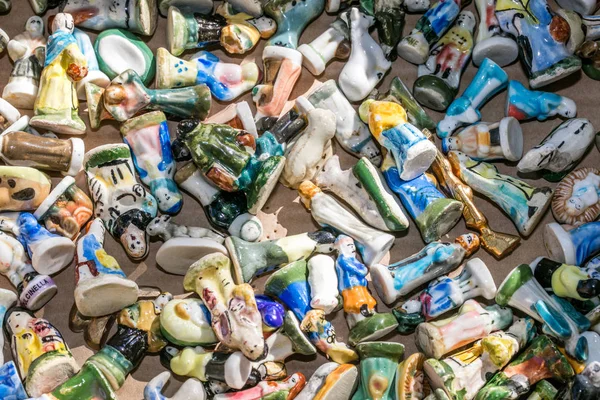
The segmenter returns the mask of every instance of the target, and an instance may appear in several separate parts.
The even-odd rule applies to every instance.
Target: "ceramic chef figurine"
[[[73,31],[73,35],[75,38],[79,48],[86,59],[88,71],[87,75],[82,79],[77,82],[76,87],[79,100],[86,101],[85,89],[85,85],[87,82],[91,82],[101,87],[106,87],[110,82],[110,80],[106,74],[100,70],[94,48],[92,45],[89,35],[76,27]]]
[[[569,98],[550,92],[536,91],[532,91],[525,88],[519,81],[511,80],[508,85],[508,92],[505,113],[506,116],[510,116],[520,120],[527,120],[535,118],[542,122],[550,117],[558,115],[564,118],[575,118],[577,111],[577,107],[575,102]]]
[[[563,264],[544,257],[539,257],[529,264],[536,279],[544,288],[551,289],[554,294],[560,297],[567,298],[571,298],[582,301],[600,296],[600,271],[593,269],[583,268],[572,265]]]
[[[35,210],[44,200],[49,194],[51,187],[51,182],[48,176],[34,168],[26,167],[0,166],[0,211],[22,211]]]
[[[351,400],[369,399],[373,400],[377,399],[386,400],[390,400],[395,398],[392,392],[394,379],[399,361],[403,358],[404,352],[404,347],[401,343],[391,342],[366,342],[358,345],[357,350],[360,356],[360,369],[361,377],[358,389]]]
[[[522,236],[529,236],[543,217],[551,201],[553,190],[549,187],[534,187],[525,182],[510,176],[500,174],[494,165],[481,161],[475,161],[462,152],[451,151],[448,156],[450,162],[460,178],[475,191],[484,195],[498,205],[511,219]]]
[[[260,74],[258,67],[254,62],[248,62],[241,65],[223,62],[215,55],[207,51],[201,51],[195,54],[187,61],[173,56],[164,48],[158,48],[157,53],[157,88],[161,89],[206,84],[210,89],[213,96],[220,101],[230,101],[250,90],[257,84]]]
[[[464,258],[469,256],[479,248],[479,238],[473,234],[466,234],[456,238],[455,243],[435,242],[429,244],[419,252],[405,259],[387,266],[379,264],[373,265],[370,270],[373,283],[380,297],[387,305],[410,293],[417,288],[435,278],[448,273],[458,267],[462,262]]]
[[[181,346],[209,346],[218,342],[211,325],[210,313],[204,305],[202,300],[195,298],[186,298],[184,299],[171,299],[165,304],[160,316],[160,328],[163,335],[169,342]]]
[[[542,170],[549,171],[543,176],[550,181],[557,181],[561,179],[576,166],[594,140],[595,134],[594,128],[589,120],[584,118],[576,118],[565,121],[557,127],[538,145],[527,152],[517,166],[519,172],[527,173]]]
[[[42,19],[36,16],[32,16],[27,20],[24,32],[15,36],[8,43],[8,53],[14,64],[9,80],[3,90],[2,97],[4,99],[17,108],[26,109],[33,109],[38,90],[42,68],[45,62],[46,46],[46,39],[44,36],[44,24]]]
[[[552,211],[555,218],[559,223],[577,226],[596,220],[600,214],[600,169],[585,167],[573,171],[560,181],[556,188],[552,203]]]
[[[516,161],[520,160],[523,154],[523,135],[521,127],[517,119],[510,117],[506,117],[496,123],[477,123],[469,126],[449,137],[442,139],[442,150],[446,154],[450,151],[459,151],[476,160],[487,161],[503,159],[510,161]]]
[[[460,97],[456,98],[448,108],[445,116],[437,125],[437,136],[443,139],[448,136],[459,127],[471,124],[481,120],[480,108],[492,97],[506,87],[508,83],[508,75],[503,69],[487,57],[481,64],[476,74],[471,82]]]
[[[300,45],[298,49],[303,55],[302,65],[312,74],[316,76],[320,75],[324,72],[327,65],[334,58],[341,60],[347,59],[351,51],[350,37],[350,33],[348,25],[348,12],[339,13],[335,20],[331,23],[328,29],[311,42]]]
[[[309,259],[307,264],[308,270],[308,282],[310,286],[311,301],[310,306],[314,309],[322,309],[326,316],[338,308],[339,302],[338,279],[335,267],[335,263],[331,257],[323,254],[317,254]]]
[[[511,64],[517,59],[519,49],[514,39],[509,35],[503,32],[499,22],[495,14],[497,0],[476,0],[475,5],[477,9],[479,17],[479,25],[472,56],[474,65],[479,66],[486,57],[495,62],[502,67]]]
[[[544,244],[548,253],[550,258],[556,261],[571,265],[580,266],[592,256],[600,251],[600,243],[598,235],[600,231],[600,222],[590,222],[571,229],[567,226],[562,226],[557,223],[550,223],[546,225],[544,232]]]
[[[83,134],[86,130],[85,124],[78,115],[78,102],[76,88],[74,84],[87,76],[87,62],[85,57],[81,52],[73,35],[74,22],[72,14],[58,13],[52,23],[52,34],[48,40],[45,62],[41,77],[40,86],[34,106],[34,117],[29,121],[33,127],[48,129],[56,133],[73,134]]]
[[[144,400],[206,400],[206,391],[202,383],[195,379],[187,379],[173,396],[168,398],[161,393],[162,389],[168,382],[171,376],[170,372],[164,371],[155,377],[149,382],[146,385],[144,389]]]
[[[340,399],[349,400],[358,383],[358,371],[357,367],[351,364],[340,364],[332,362],[321,364],[313,374],[303,389],[295,398],[297,400],[311,400],[316,398],[327,399],[339,398]]]
[[[239,392],[218,394],[213,397],[214,400],[235,400],[239,399],[250,400],[257,400],[269,398],[293,399],[302,389],[306,382],[304,375],[300,373],[296,373],[282,380],[276,381],[260,381],[257,386]]]
[[[437,111],[444,111],[450,105],[458,90],[462,73],[470,59],[474,41],[473,37],[475,25],[475,17],[471,11],[462,11],[458,16],[454,25],[431,48],[427,61],[418,67],[418,78],[415,82],[413,89],[414,97],[423,105]]]
[[[314,182],[323,190],[330,191],[343,200],[368,224],[377,229],[387,231],[404,231],[408,226],[408,221],[397,201],[390,193],[374,165],[364,158],[358,161],[352,169],[342,170],[340,166],[339,157],[335,155],[326,162],[321,170],[315,177]]]
[[[370,26],[374,24],[374,18],[361,12],[358,8],[353,7],[348,16],[348,24],[350,28],[351,52],[348,61],[342,70],[338,81],[340,88],[350,101],[359,101],[364,99],[375,87],[391,67],[391,62],[387,60],[383,51],[377,42],[370,36],[369,31]]]
[[[88,184],[95,207],[95,216],[102,219],[109,233],[119,240],[129,256],[135,259],[140,259],[146,256],[148,250],[145,229],[148,224],[157,214],[157,202],[136,179],[130,150],[126,144],[109,144],[94,148],[86,153],[84,164],[88,180]]]

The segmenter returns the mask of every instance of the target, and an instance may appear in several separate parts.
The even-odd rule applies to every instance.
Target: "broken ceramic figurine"
[[[147,383],[144,389],[144,400],[206,400],[207,396],[204,386],[200,381],[192,378],[185,381],[173,396],[168,398],[160,392],[168,382],[171,376],[170,371],[164,371],[155,377]]]
[[[216,113],[207,118],[204,122],[230,125],[235,128],[244,130],[252,134],[256,138],[258,138],[258,133],[255,121],[254,120],[253,114],[247,101],[241,101],[234,104],[230,104]],[[176,156],[177,161],[183,161],[178,159]]]
[[[600,272],[596,269],[583,268],[554,261],[544,257],[537,257],[534,261],[529,264],[534,273],[535,279],[539,282],[541,286],[547,289],[551,289],[554,294],[563,298],[569,298],[583,301],[594,298],[600,295]]]
[[[218,342],[211,325],[210,313],[204,304],[202,300],[195,298],[187,298],[185,299],[172,299],[165,304],[160,316],[160,328],[163,335],[169,342],[179,346],[211,346]]]
[[[21,109],[33,109],[39,86],[42,69],[45,63],[46,47],[46,39],[44,36],[44,24],[42,19],[37,16],[32,16],[27,21],[25,27],[25,31],[17,35],[10,40],[7,45],[8,53],[14,64],[8,82],[4,88],[1,97],[14,106]]]
[[[463,10],[458,16],[454,25],[431,48],[427,61],[418,66],[418,78],[413,85],[413,93],[418,102],[429,108],[440,112],[446,110],[456,95],[460,84],[460,78],[471,57],[474,41],[475,18],[472,12]]]
[[[307,264],[308,272],[308,281],[310,288],[310,293],[311,299],[310,306],[314,309],[319,309],[324,311],[326,316],[338,308],[339,304],[338,278],[336,272],[334,260],[330,256],[322,254],[317,254],[309,259]]]
[[[360,356],[360,365],[359,365],[361,377],[359,386],[351,400],[370,399],[376,399],[389,400],[395,398],[393,391],[394,386],[393,384],[399,362],[404,357],[404,344],[393,342],[367,342],[357,345],[357,351]]]
[[[569,98],[550,92],[536,91],[532,91],[525,88],[519,81],[511,80],[508,85],[508,92],[505,111],[505,115],[516,118],[518,120],[527,120],[535,118],[540,121],[543,121],[550,117],[558,115],[564,118],[575,118],[577,111],[577,107],[575,102]]]
[[[559,223],[574,226],[578,226],[586,223],[595,221],[600,215],[600,169],[585,167],[573,171],[560,181],[556,187],[552,202],[552,211],[555,218]]]
[[[134,171],[134,166],[129,147],[125,144],[107,144],[93,149],[87,152],[84,161],[89,187],[95,207],[95,216],[102,219],[108,231],[116,240],[120,241],[129,256],[134,259],[142,259],[147,253],[148,249],[145,228],[157,214],[157,201],[142,185],[137,182]]]
[[[340,13],[334,21],[330,25],[328,29],[311,42],[300,45],[298,49],[303,55],[302,65],[312,74],[316,76],[321,75],[325,70],[328,63],[335,58],[340,60],[344,60],[348,58],[351,50],[349,29],[347,21],[348,13]]]
[[[495,62],[502,67],[511,64],[517,59],[519,50],[518,46],[514,38],[502,31],[499,21],[495,14],[497,0],[476,0],[475,5],[477,9],[480,21],[474,47],[472,56],[474,65],[479,66],[486,57]]]
[[[399,364],[397,368],[395,382],[395,394],[397,400],[410,400],[414,398],[420,399],[424,399],[428,389],[427,385],[424,384],[425,380],[425,376],[423,370],[423,364],[425,360],[424,354],[418,352],[412,354]]]
[[[79,48],[86,59],[87,63],[88,72],[85,77],[77,82],[76,85],[77,93],[79,100],[86,101],[85,89],[85,85],[87,82],[91,82],[100,87],[106,87],[110,83],[110,79],[105,73],[100,70],[95,51],[92,45],[89,35],[76,27],[73,31],[73,35],[75,38]]]
[[[358,383],[358,371],[357,367],[351,364],[340,364],[333,362],[327,362],[318,367],[300,393],[295,398],[295,400],[310,400],[317,399],[330,400],[332,399],[349,400],[355,390]]]
[[[556,261],[571,265],[581,266],[592,256],[600,251],[600,222],[589,222],[573,228],[566,225],[564,226],[554,222],[546,225],[544,232],[544,244],[550,258]]]
[[[47,175],[33,168],[28,167],[0,166],[0,211],[24,211],[35,210],[44,200],[50,192],[51,186],[51,181]]]
[[[263,324],[262,328],[264,333],[271,333],[280,328],[288,321],[283,319],[289,317],[283,306],[278,302],[265,295],[255,295],[257,306],[261,315]],[[269,346],[270,351],[274,349]],[[332,276],[336,276],[334,272]]]
[[[252,388],[233,393],[227,393],[217,394],[212,398],[215,400],[235,400],[241,398],[245,400],[259,400],[267,398],[280,399],[293,399],[302,389],[305,385],[306,381],[304,375],[298,372],[291,375],[282,380],[270,381],[262,381],[258,383],[258,385]]]

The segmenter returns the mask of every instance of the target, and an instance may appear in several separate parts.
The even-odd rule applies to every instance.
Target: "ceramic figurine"
[[[577,48],[575,54],[581,58],[583,63],[582,69],[586,75],[590,78],[594,80],[600,80],[600,75],[599,66],[600,54],[598,51],[599,47],[598,43],[594,41],[585,41]]]
[[[294,49],[298,48],[298,39],[308,24],[322,13],[324,6],[324,0],[309,0],[299,3],[289,1],[279,1],[267,0],[264,4],[264,11],[266,15],[274,19],[277,25],[277,30],[274,36],[270,38],[267,46],[279,46]]]
[[[544,177],[550,181],[557,181],[561,179],[576,166],[594,140],[595,134],[594,128],[588,119],[580,118],[574,118],[566,121],[554,129],[541,143],[530,150],[525,154],[517,166],[519,172],[527,173],[542,170],[550,171]]]
[[[179,225],[171,221],[172,217],[167,215],[161,215],[161,216],[154,218],[149,224],[146,229],[147,233],[151,236],[157,236],[164,241],[168,241],[174,238],[180,237],[199,238],[208,238],[222,244],[225,239],[220,235],[215,233],[209,229],[198,227]]]
[[[100,70],[96,54],[91,42],[90,38],[86,33],[76,27],[73,31],[73,35],[75,38],[80,50],[86,59],[88,71],[87,75],[76,83],[77,93],[79,100],[86,100],[85,89],[85,85],[87,82],[91,82],[101,87],[105,87],[109,85],[110,81],[109,77],[105,73]]]
[[[549,92],[537,91],[533,91],[526,89],[519,81],[511,80],[508,85],[508,92],[505,113],[506,116],[514,117],[518,120],[527,120],[535,118],[542,122],[550,117],[558,115],[564,118],[575,118],[577,111],[577,107],[575,102],[569,98]]]
[[[391,67],[391,62],[387,60],[383,51],[379,45],[369,34],[369,28],[374,22],[374,17],[361,13],[358,8],[352,8],[348,17],[348,24],[350,28],[351,52],[348,61],[345,65],[340,74],[338,82],[341,89],[349,101],[358,101],[364,99],[375,87]]]
[[[280,381],[261,381],[258,385],[253,388],[247,389],[239,392],[218,394],[213,397],[214,400],[258,400],[267,398],[280,399],[293,399],[302,389],[306,382],[304,375],[300,373],[296,373]]]
[[[302,390],[295,398],[295,400],[311,400],[316,399],[329,400],[334,399],[345,400],[349,400],[355,390],[358,383],[358,371],[357,367],[351,364],[340,364],[332,362],[328,362],[319,366],[308,381],[306,385]]]
[[[211,326],[210,312],[204,305],[202,300],[195,298],[187,298],[185,299],[173,299],[166,303],[160,315],[160,327],[162,335],[171,343],[181,346],[209,346],[219,342]]]
[[[126,144],[109,144],[94,148],[86,153],[84,164],[88,180],[88,184],[95,207],[95,216],[102,219],[109,233],[119,240],[129,256],[135,259],[140,259],[146,256],[148,250],[145,229],[148,224],[157,215],[157,201],[142,185],[137,182],[130,150]]]
[[[14,64],[9,80],[3,90],[2,97],[15,107],[23,109],[33,109],[38,90],[43,66],[45,61],[46,45],[46,39],[44,36],[44,24],[42,19],[37,16],[32,16],[27,21],[25,25],[25,31],[17,35],[10,40],[7,45],[8,53]]]
[[[547,380],[543,379],[536,384],[534,389],[527,399],[528,400],[554,400],[558,394],[558,390],[549,382]]]
[[[512,270],[499,287],[496,297],[496,302],[504,307],[508,305],[527,314],[539,322],[543,322],[543,332],[551,335],[564,343],[567,354],[579,361],[587,359],[588,347],[586,338],[579,334],[590,327],[590,321],[574,309],[570,303],[556,296],[550,296],[535,279],[531,268],[525,263]]]
[[[600,170],[586,167],[575,170],[570,173],[564,178],[560,182],[556,187],[552,202],[552,211],[555,218],[559,223],[576,226],[595,221],[600,215]]]
[[[241,101],[234,104],[230,104],[217,113],[212,115],[205,120],[205,122],[210,123],[222,124],[229,125],[235,128],[243,130],[252,134],[256,138],[258,138],[258,133],[253,114],[247,101]]]
[[[244,282],[238,285],[234,284],[231,274],[231,262],[229,258],[221,253],[214,253],[203,257],[195,263],[191,265],[184,279],[184,289],[198,293],[211,313],[212,325],[216,335],[220,342],[232,349],[239,349],[251,361],[259,359],[267,351],[262,334],[262,327],[261,317],[256,304],[252,287]]]
[[[600,250],[599,234],[600,230],[600,222],[589,222],[571,229],[567,226],[564,227],[557,223],[550,223],[546,225],[544,232],[544,244],[550,258],[556,261],[566,264],[580,266],[593,255],[597,254]]]
[[[560,297],[567,298],[571,298],[582,301],[596,297],[600,295],[600,271],[593,269],[583,268],[554,261],[544,257],[537,257],[530,265],[536,279],[544,288],[551,289],[554,294]]]
[[[500,174],[494,165],[481,161],[475,161],[462,152],[451,151],[448,156],[450,162],[460,178],[475,191],[486,196],[501,208],[512,220],[521,235],[529,236],[543,217],[550,204],[553,190],[549,187],[534,187],[525,182],[510,176]]]
[[[302,65],[312,74],[316,76],[320,75],[324,72],[327,65],[332,59],[346,60],[349,56],[351,51],[350,38],[350,33],[347,20],[348,13],[344,12],[339,14],[335,20],[330,24],[328,29],[311,42],[300,45],[298,49],[303,55]]]
[[[18,373],[16,365],[13,361],[10,361],[0,366],[0,396],[5,399],[13,400],[23,400],[28,398]]]
[[[48,129],[56,133],[71,134],[84,134],[87,127],[78,114],[78,102],[75,83],[86,77],[88,71],[86,58],[82,53],[73,34],[74,23],[72,14],[58,13],[54,19],[52,25],[52,34],[48,39],[44,67],[42,71],[39,89],[34,106],[34,117],[29,121],[33,127]]]
[[[57,184],[53,190],[32,215],[50,232],[63,236],[72,240],[76,240],[80,231],[90,219],[93,214],[93,204],[91,199],[86,195],[84,191],[77,186],[74,178],[67,176]]]
[[[445,111],[454,98],[459,88],[461,75],[470,59],[474,41],[475,16],[469,11],[462,11],[458,16],[454,25],[431,48],[427,61],[418,66],[418,78],[415,82],[413,89],[414,97],[423,105],[437,111]]]
[[[337,309],[339,301],[338,280],[336,272],[334,260],[329,256],[322,254],[317,254],[309,259],[307,264],[308,270],[308,282],[310,286],[311,299],[310,306],[314,309],[321,309],[327,315]]]
[[[438,136],[443,139],[450,135],[453,131],[462,126],[469,125],[481,120],[480,108],[492,97],[504,89],[508,83],[508,75],[503,69],[487,57],[481,64],[476,74],[461,96],[455,99],[450,105],[446,111],[446,115],[437,125],[436,131]]]
[[[589,366],[582,372],[578,374],[570,381],[568,381],[566,385],[563,385],[556,395],[556,399],[567,399],[590,400],[596,399],[600,394],[600,385],[598,382],[598,373],[600,370],[600,362],[596,362]]]
[[[7,49],[8,43],[10,40],[9,36],[8,35],[4,30],[0,29],[0,54],[1,54]]]
[[[423,363],[426,357],[421,353],[414,353],[398,365],[396,373],[395,386],[395,390],[396,400],[424,399],[427,389],[425,383],[425,379],[423,371]]]
[[[321,108],[333,111],[336,116],[336,138],[338,143],[348,152],[356,157],[366,157],[376,166],[381,165],[381,152],[374,142],[366,124],[362,122],[357,113],[343,93],[339,89],[335,80],[328,80],[321,85],[306,98],[317,108]]]
[[[51,182],[48,176],[34,168],[26,167],[0,166],[0,211],[22,211],[35,210],[44,200],[50,192],[51,186]]]
[[[519,50],[516,41],[509,35],[503,32],[498,19],[495,14],[497,0],[476,0],[475,5],[477,9],[479,17],[479,25],[472,56],[474,65],[479,66],[485,58],[488,58],[502,67],[511,64],[517,59]]]
[[[213,0],[158,0],[158,8],[161,16],[166,17],[168,16],[168,10],[171,6],[180,8],[189,9],[194,12],[202,14],[212,14],[213,8]],[[259,15],[262,14],[262,7]],[[255,4],[252,0],[250,3]]]
[[[88,117],[91,129],[96,130],[100,128],[102,121],[107,120],[114,120],[114,118],[107,110],[104,105],[104,95],[105,89],[92,83],[88,82],[85,86],[87,107],[88,107]]]
[[[516,161],[520,160],[523,154],[523,133],[518,120],[512,117],[506,117],[496,123],[477,123],[469,126],[449,137],[442,139],[442,151],[447,154],[450,151],[459,151],[476,160],[489,161],[503,159],[510,161]]]
[[[155,377],[149,382],[146,385],[144,389],[144,400],[206,400],[206,391],[202,383],[195,379],[187,379],[173,396],[168,398],[161,393],[162,389],[168,382],[171,376],[170,372],[164,371]]]
[[[17,109],[4,99],[0,98],[0,131],[4,131],[17,122],[22,118],[20,113]],[[1,39],[1,33],[0,36]]]
[[[364,2],[360,2],[361,9],[369,15],[375,16],[375,25],[377,29],[378,39],[382,49],[387,59],[393,61],[397,59],[397,46],[402,37],[405,21],[406,3],[402,0],[387,0],[389,1]]]
[[[463,304],[456,315],[442,320],[422,323],[416,328],[415,338],[417,346],[426,356],[438,359],[451,351],[482,338],[494,331],[507,328],[512,322],[512,310],[495,305],[484,307],[474,300],[470,299]]]
[[[403,358],[404,352],[404,347],[401,343],[389,342],[367,342],[357,345],[357,351],[360,356],[361,361],[359,366],[361,377],[359,386],[351,400],[359,400],[363,399],[372,400],[378,399],[385,400],[391,400],[395,398],[393,394],[393,383],[399,361]]]
[[[3,322],[6,314],[7,310],[14,306],[17,301],[17,295],[13,292],[9,290],[5,289],[0,289],[0,318]],[[3,331],[0,331],[0,348],[4,348],[4,338]],[[0,353],[0,365],[4,365],[4,355]],[[0,387],[3,385],[0,383]],[[0,388],[0,394],[2,393]]]
[[[195,54],[187,61],[173,56],[164,48],[158,48],[157,53],[157,89],[167,89],[175,87],[182,87],[202,84],[206,84],[210,89],[213,96],[220,101],[230,101],[251,90],[258,82],[260,75],[259,67],[253,62],[248,62],[241,65],[223,62],[215,55],[207,51],[201,51]]]
[[[257,306],[262,318],[263,326],[263,332],[272,332],[284,325],[284,315],[287,317],[284,307],[278,302],[265,295],[255,295]],[[329,273],[328,275],[335,277],[335,273]],[[318,265],[322,265],[319,262]]]

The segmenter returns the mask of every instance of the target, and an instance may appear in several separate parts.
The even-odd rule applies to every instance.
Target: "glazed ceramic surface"
[[[519,49],[514,38],[502,31],[499,21],[495,14],[497,0],[475,0],[475,5],[477,9],[479,17],[479,24],[475,41],[475,46],[473,50],[473,63],[478,67],[486,57],[495,62],[502,67],[510,64],[516,60],[518,56]]]
[[[189,298],[185,299],[174,299],[169,301],[164,307],[160,315],[160,324],[161,332],[168,341],[179,346],[208,346],[218,342],[211,325],[211,314],[204,305],[202,300],[194,298]]]
[[[570,173],[560,181],[556,188],[552,203],[552,211],[556,220],[560,223],[577,226],[596,220],[600,214],[600,170],[586,167],[575,170]]]
[[[357,346],[361,361],[359,366],[361,377],[359,386],[351,400],[359,400],[364,399],[371,400],[391,400],[395,398],[392,389],[397,366],[404,354],[404,347],[401,343],[385,342],[366,342]]]
[[[323,364],[316,370],[300,393],[296,396],[295,400],[330,399],[342,399],[349,400],[358,383],[358,371],[357,367],[351,364],[340,364],[332,362]]]
[[[263,381],[253,388],[234,393],[230,393],[218,394],[213,397],[216,400],[258,400],[272,397],[270,398],[293,399],[302,389],[306,382],[305,377],[300,373],[295,373],[284,379],[279,381]]]
[[[315,18],[323,12],[325,0],[307,0],[299,2],[288,0],[267,0],[264,5],[264,11],[266,15],[274,19],[277,25],[277,30],[273,36],[268,41],[268,46],[279,46],[294,49],[298,48],[298,40],[301,34],[309,23]]]
[[[27,167],[18,167],[0,166],[0,211],[22,211],[35,210],[45,199],[50,194],[51,183],[49,177],[45,174],[33,168]]]
[[[589,222],[573,228],[555,223],[550,223],[546,225],[544,233],[544,244],[548,253],[550,258],[556,261],[572,265],[581,265],[600,250],[600,244],[597,237],[600,227],[600,222]]]
[[[329,28],[319,36],[311,42],[300,45],[297,49],[303,54],[303,66],[316,76],[321,75],[325,70],[328,63],[334,58],[341,59],[347,59],[351,51],[350,38],[350,33],[347,20],[348,12],[343,12],[331,23]]]
[[[560,297],[567,298],[572,298],[583,301],[596,297],[600,295],[600,287],[598,287],[600,275],[600,271],[595,268],[579,267],[572,265],[563,264],[544,257],[537,257],[530,265],[536,279],[544,288],[551,288],[553,293]]]
[[[206,391],[202,383],[195,379],[187,379],[174,395],[168,398],[164,395],[161,392],[163,388],[168,382],[171,376],[171,375],[168,371],[164,371],[147,383],[144,389],[144,400],[189,400],[193,399],[198,400],[206,400]]]
[[[307,264],[308,270],[308,281],[310,286],[311,300],[310,306],[314,309],[320,309],[324,311],[326,315],[334,311],[338,306],[339,302],[338,279],[335,266],[336,262],[328,255],[318,254],[310,258]]]
[[[505,115],[513,117],[519,120],[537,119],[543,121],[550,117],[558,115],[564,118],[575,118],[577,111],[577,107],[574,101],[570,99],[551,92],[535,91],[528,90],[518,81],[510,80],[508,87],[508,91]]]
[[[91,82],[101,87],[106,87],[110,83],[110,79],[105,73],[100,70],[95,51],[92,45],[89,35],[76,27],[73,31],[73,35],[75,38],[78,46],[85,58],[87,63],[88,72],[86,76],[77,82],[76,87],[79,100],[86,100],[85,85],[87,82]]]

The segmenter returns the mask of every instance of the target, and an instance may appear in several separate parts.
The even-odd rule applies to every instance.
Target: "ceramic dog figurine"
[[[567,264],[580,266],[593,255],[600,251],[600,243],[597,236],[600,228],[600,223],[596,221],[583,224],[571,229],[567,226],[562,226],[556,223],[550,223],[546,225],[544,232],[544,244],[551,259]]]
[[[593,168],[584,167],[573,171],[560,181],[556,188],[552,201],[552,211],[555,218],[559,223],[571,225],[576,227],[586,223],[595,221],[600,214],[600,170]]]
[[[106,87],[110,82],[109,77],[103,72],[100,69],[95,51],[88,34],[77,28],[73,29],[73,35],[75,38],[78,46],[85,58],[87,63],[88,72],[85,77],[77,82],[76,87],[79,100],[85,101],[86,99],[85,87],[86,83],[91,82],[100,87]]]
[[[0,211],[32,211],[39,207],[49,194],[51,187],[51,182],[48,176],[34,168],[26,167],[0,166]]]
[[[308,270],[308,282],[310,286],[310,291],[311,299],[310,306],[314,309],[322,309],[326,316],[338,308],[339,303],[338,278],[336,272],[334,260],[329,256],[322,254],[317,254],[309,259],[307,264]]]
[[[526,89],[519,81],[511,80],[508,85],[508,91],[505,115],[513,117],[519,120],[527,120],[535,118],[540,121],[544,121],[548,118],[558,115],[564,118],[575,118],[577,111],[577,107],[574,101],[566,97],[558,95],[554,93],[539,91],[533,91]]]
[[[358,345],[357,348],[361,360],[359,365],[361,377],[359,386],[351,400],[368,399],[385,399],[389,400],[395,397],[392,393],[394,377],[395,377],[399,361],[404,357],[404,347],[401,343],[391,342],[366,342]]]
[[[151,236],[157,236],[164,241],[179,237],[202,238],[206,237],[223,244],[224,238],[220,235],[216,234],[209,229],[198,227],[179,225],[171,221],[173,217],[166,215],[162,215],[152,220],[146,229],[147,233]]]
[[[303,55],[302,65],[313,75],[318,76],[324,72],[328,63],[334,58],[344,60],[348,58],[351,52],[350,33],[348,23],[348,12],[343,12],[331,23],[328,29],[310,43],[300,45],[298,49]]]
[[[187,379],[174,395],[168,398],[161,393],[162,389],[168,382],[171,376],[170,372],[164,371],[155,377],[149,382],[146,385],[144,389],[144,400],[206,400],[206,391],[202,383],[195,379]]]
[[[495,62],[502,67],[511,64],[517,59],[519,49],[515,40],[509,35],[503,32],[498,19],[495,14],[497,0],[476,0],[475,4],[479,17],[479,24],[472,57],[474,65],[479,66],[486,57]]]

